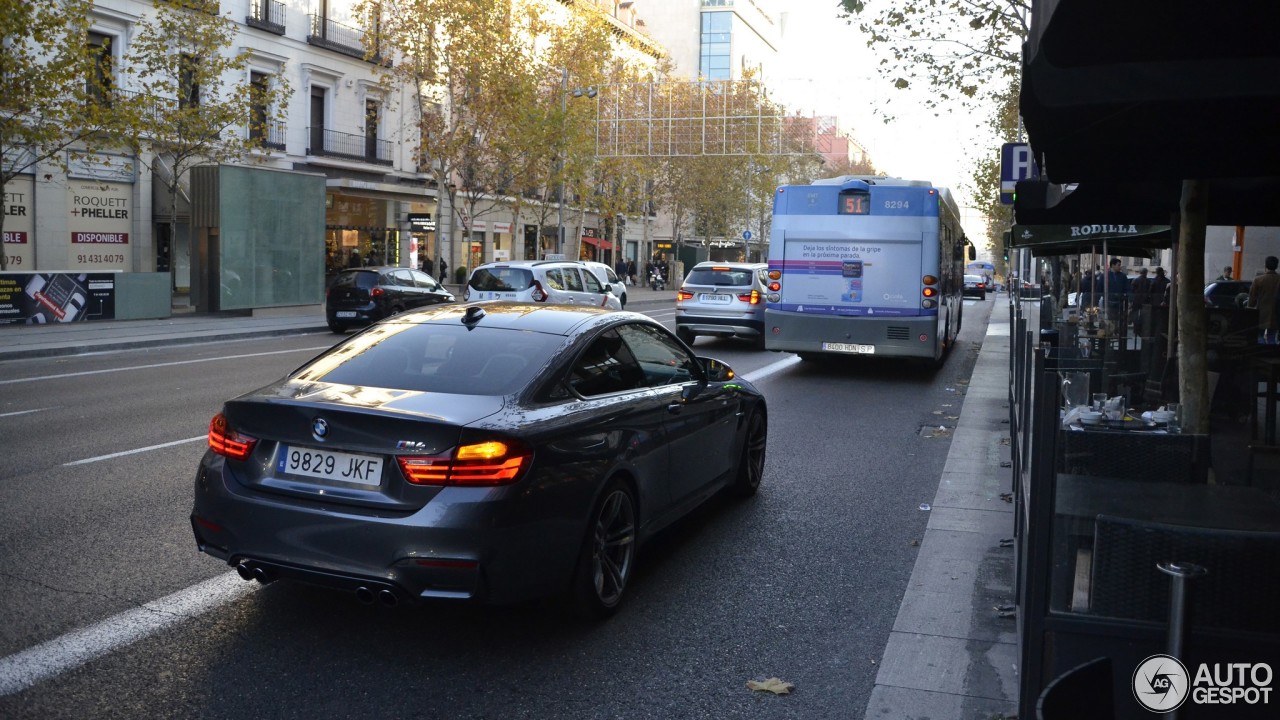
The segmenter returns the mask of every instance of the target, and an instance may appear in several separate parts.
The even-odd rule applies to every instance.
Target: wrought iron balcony
[[[367,48],[365,43],[366,33],[361,30],[344,25],[314,12],[311,16],[311,29],[307,39],[308,43],[350,56],[371,61],[378,64],[383,64],[377,47]],[[372,50],[371,54],[366,58],[366,50]]]
[[[340,132],[321,127],[312,127],[308,129],[309,146],[306,153],[310,155],[343,158],[384,165],[392,166],[392,142],[361,135]]]
[[[285,140],[285,127],[283,123],[275,122],[268,122],[263,124],[249,126],[249,138],[256,141],[263,148],[285,151],[286,147]]]
[[[286,30],[285,25],[285,5],[279,0],[251,0],[250,13],[246,18],[246,24],[278,35],[284,35]]]

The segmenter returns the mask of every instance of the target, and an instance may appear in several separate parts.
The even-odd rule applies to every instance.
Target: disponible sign
[[[69,213],[68,226],[70,233],[69,266],[76,270],[128,270],[131,266],[129,234],[132,227],[131,208],[133,186],[126,183],[73,181],[68,184]]]
[[[33,177],[29,175],[18,175],[5,184],[3,199],[4,227],[3,232],[3,251],[6,256],[6,267],[10,270],[29,270],[34,267],[34,248],[31,239],[34,227]]]
[[[41,324],[106,319],[114,319],[114,273],[8,273],[0,275],[0,324]]]

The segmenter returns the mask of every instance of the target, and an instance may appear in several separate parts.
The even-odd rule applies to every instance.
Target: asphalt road
[[[329,334],[0,364],[0,608],[0,717],[561,718],[860,718],[928,518],[918,505],[933,498],[949,447],[946,438],[924,438],[920,428],[954,424],[993,302],[967,301],[962,341],[939,372],[892,360],[812,365],[731,340],[698,339],[695,350],[727,361],[740,375],[772,370],[759,384],[770,402],[771,428],[765,481],[758,496],[745,502],[718,498],[645,548],[624,611],[601,625],[582,624],[544,604],[504,608],[438,605],[415,609],[366,607],[344,594],[278,583],[264,588],[228,579],[228,567],[196,552],[188,522],[192,479],[209,419],[224,399],[268,383],[333,342]],[[14,657],[55,658],[39,678],[4,677]],[[744,683],[776,676],[796,685],[789,697],[750,692]],[[671,326],[670,307],[643,310]]]

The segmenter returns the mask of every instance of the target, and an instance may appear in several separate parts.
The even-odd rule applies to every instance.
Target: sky
[[[877,71],[878,60],[857,27],[837,18],[837,0],[791,0],[785,3],[785,35],[777,74],[783,82],[776,83],[775,96],[793,110],[808,114],[839,116],[840,127],[864,146],[877,169],[892,176],[931,181],[936,185],[948,187],[961,207],[966,234],[980,246],[985,245],[985,220],[970,206],[970,194],[966,188],[977,153],[999,152],[992,138],[973,126],[985,118],[954,109],[939,116],[925,108],[916,89],[898,90]],[[892,115],[893,121],[885,123],[885,115]]]

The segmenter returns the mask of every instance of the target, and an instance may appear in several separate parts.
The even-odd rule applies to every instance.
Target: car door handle
[[[683,403],[672,403],[667,406],[667,411],[672,414],[680,414],[682,411],[684,406]]]

